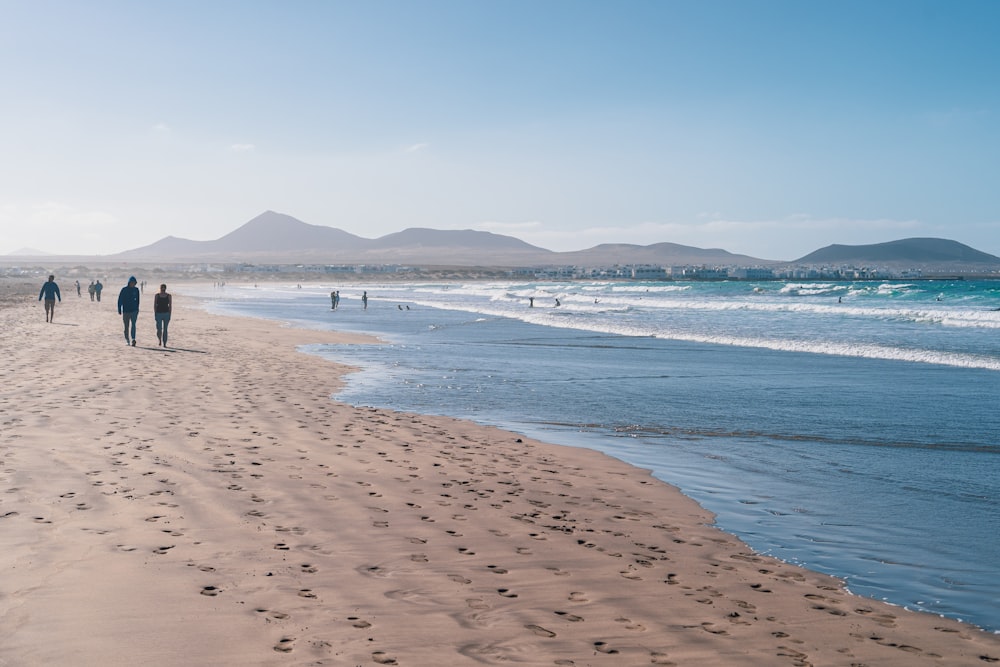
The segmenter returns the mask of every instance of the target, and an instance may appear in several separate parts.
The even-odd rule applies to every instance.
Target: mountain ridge
[[[101,261],[207,263],[288,264],[373,265],[386,264],[423,266],[507,267],[651,265],[674,266],[748,266],[771,267],[802,265],[878,266],[953,271],[961,269],[1000,271],[1000,258],[948,239],[914,238],[864,245],[828,245],[795,260],[770,260],[734,253],[718,248],[705,249],[668,242],[644,245],[610,242],[579,251],[558,252],[535,246],[515,237],[475,230],[439,230],[417,226],[371,240],[334,227],[306,223],[291,216],[268,210],[219,238],[202,242],[169,235],[151,244],[111,255],[100,256]]]
[[[880,243],[864,245],[849,245],[833,244],[817,250],[795,261],[795,263],[816,264],[854,262],[858,263],[875,262],[889,263],[912,262],[917,259],[924,263],[937,262],[958,262],[972,264],[991,264],[1000,262],[1000,258],[951,240],[925,237],[915,237]]]

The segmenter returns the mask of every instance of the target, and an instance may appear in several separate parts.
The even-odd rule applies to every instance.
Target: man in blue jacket
[[[61,303],[61,296],[59,288],[54,279],[54,275],[49,275],[48,280],[41,288],[38,301],[42,301],[44,296],[44,306],[46,317],[46,322],[52,322],[54,318],[55,303],[57,298]]]
[[[119,314],[123,316],[124,332],[126,343],[132,346],[136,346],[136,323],[139,310],[140,293],[135,276],[129,278],[127,286],[123,287],[119,294],[117,308]],[[130,324],[131,326],[131,338],[130,335]]]

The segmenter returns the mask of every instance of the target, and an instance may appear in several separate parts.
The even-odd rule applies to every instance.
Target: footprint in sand
[[[294,638],[288,637],[284,637],[273,647],[275,651],[283,653],[288,653],[292,652],[293,648]]]
[[[348,617],[347,620],[352,621],[352,626],[359,629],[363,629],[367,628],[372,627],[372,624],[368,622],[357,617]]]
[[[596,651],[607,654],[618,654],[619,651],[610,647],[606,642],[601,641],[597,641],[593,644]]]
[[[647,629],[641,624],[635,622],[628,618],[624,617],[620,617],[615,619],[615,621],[624,625],[626,629],[636,631],[644,631]]]
[[[217,596],[222,590],[214,586],[208,585],[210,586],[204,586],[200,592],[201,595],[210,596]]]
[[[562,611],[555,611],[554,613],[559,616],[570,622],[578,622],[585,621],[583,617],[568,612]]]
[[[394,665],[398,664],[396,658],[391,656],[386,653],[382,651],[375,651],[372,655],[373,660],[378,664],[390,665]]]
[[[537,625],[532,624],[528,624],[524,626],[524,627],[530,630],[535,634],[539,636],[550,638],[557,636],[555,632],[549,630]]]

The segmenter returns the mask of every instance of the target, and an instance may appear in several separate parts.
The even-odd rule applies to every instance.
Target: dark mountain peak
[[[864,245],[846,245],[836,244],[824,247],[795,261],[802,264],[859,263],[909,264],[915,266],[930,264],[966,263],[979,264],[1000,264],[1000,258],[974,249],[956,241],[937,238],[908,238],[889,242]]]
[[[667,242],[662,242],[645,246],[622,243],[611,243],[601,244],[585,250],[561,253],[565,259],[581,265],[626,264],[652,264],[675,265],[689,264],[696,265],[702,264],[711,265],[742,262],[748,265],[771,264],[778,263],[771,260],[764,260],[743,255],[737,255],[721,249],[704,249]]]
[[[427,228],[408,228],[408,229],[381,237],[376,241],[375,246],[379,248],[390,247],[451,247],[467,249],[501,250],[517,250],[537,252],[550,252],[513,237],[483,231],[469,230],[438,230]]]
[[[342,244],[345,248],[355,249],[366,244],[368,240],[332,227],[309,224],[288,215],[268,210],[252,219],[232,232],[210,243],[209,250],[231,252],[264,252],[298,250],[308,250],[329,245]]]

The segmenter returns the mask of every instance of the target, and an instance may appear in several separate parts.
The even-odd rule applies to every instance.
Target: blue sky
[[[63,254],[109,254],[155,242],[168,235],[200,240],[219,238],[267,209],[371,238],[413,227],[488,230],[554,250],[576,250],[607,242],[646,244],[666,241],[772,259],[793,259],[831,243],[865,244],[916,236],[947,237],[1000,256],[1000,3],[993,0],[670,0],[652,1],[520,0],[219,2],[0,0],[0,123],[0,255],[28,247]]]

